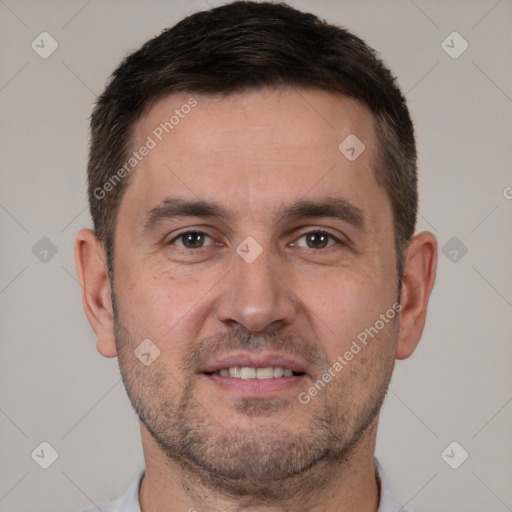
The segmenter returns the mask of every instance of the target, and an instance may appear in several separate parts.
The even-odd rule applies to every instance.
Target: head
[[[284,4],[241,2],[234,3],[189,16],[130,55],[115,71],[104,93],[100,96],[91,119],[91,145],[88,170],[89,204],[96,234],[106,248],[109,266],[113,266],[115,239],[115,230],[121,199],[130,182],[130,177],[137,164],[128,166],[127,176],[117,180],[116,174],[130,159],[134,150],[133,139],[134,126],[159,99],[174,94],[228,95],[265,87],[280,88],[318,89],[358,100],[372,112],[375,132],[378,142],[372,168],[376,181],[388,194],[392,208],[398,277],[401,277],[406,247],[415,229],[418,199],[415,138],[412,124],[405,101],[391,73],[383,64],[374,51],[359,38],[344,29],[330,25],[311,14],[298,11]]]
[[[78,234],[76,253],[86,312],[98,336],[98,348],[104,356],[117,356],[127,391],[143,426],[143,433],[171,462],[234,495],[284,497],[281,480],[296,481],[327,464],[347,460],[366,437],[371,440],[396,359],[411,355],[423,330],[428,298],[434,282],[436,243],[431,233],[414,234],[417,211],[417,175],[414,130],[405,102],[392,74],[364,42],[352,33],[282,4],[237,2],[187,17],[126,58],[114,73],[92,114],[89,168],[89,201],[95,229]],[[219,370],[236,366],[292,369],[293,376],[261,380],[225,378]],[[133,354],[150,354],[143,363]]]

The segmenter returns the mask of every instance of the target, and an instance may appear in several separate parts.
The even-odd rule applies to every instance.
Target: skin
[[[107,358],[117,356],[127,391],[140,418],[146,469],[139,496],[142,511],[203,510],[377,511],[378,489],[373,463],[379,412],[396,360],[410,357],[422,335],[429,297],[434,284],[437,253],[436,238],[429,232],[416,233],[408,248],[402,289],[398,291],[391,204],[386,192],[377,184],[372,169],[376,147],[372,113],[358,101],[323,91],[287,90],[255,90],[223,98],[194,95],[199,104],[140,162],[121,201],[116,230],[114,273],[115,316],[103,247],[91,230],[81,230],[76,239],[76,260],[86,314],[96,334],[98,351]],[[232,351],[254,354],[285,354],[303,361],[307,373],[282,390],[252,394],[221,386],[199,371],[211,360]],[[147,213],[171,195],[182,199],[216,201],[232,212],[232,218],[181,217],[165,219],[144,229]],[[399,296],[402,310],[306,405],[298,400],[350,347],[353,340],[395,304]],[[327,197],[342,198],[363,211],[363,225],[331,217],[276,218],[279,208],[301,200],[319,201]],[[158,101],[134,127],[134,148],[141,147],[154,129],[190,97],[174,95]],[[352,163],[337,148],[349,134],[355,134],[367,147]],[[132,352],[146,338],[160,349],[160,355],[147,367]],[[262,247],[261,255],[248,264],[235,250],[248,235]],[[190,249],[179,235],[188,230],[205,232],[204,247]],[[325,231],[337,238],[319,240],[317,231]]]

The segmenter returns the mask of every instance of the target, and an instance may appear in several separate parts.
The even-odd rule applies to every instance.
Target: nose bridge
[[[248,237],[237,247],[233,259],[233,270],[228,274],[229,278],[225,291],[218,307],[219,320],[226,322],[235,322],[243,325],[249,330],[256,332],[264,331],[272,324],[280,327],[293,321],[295,314],[295,300],[292,292],[282,281],[284,275],[282,271],[278,256],[269,247],[263,248],[255,239]]]

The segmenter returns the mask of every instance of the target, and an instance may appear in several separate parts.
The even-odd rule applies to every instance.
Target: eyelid
[[[200,229],[192,229],[188,228],[174,235],[170,238],[166,237],[163,243],[165,245],[175,245],[175,242],[183,236],[190,233],[200,234],[205,236],[216,242],[213,236],[204,231]],[[202,247],[195,249],[191,249],[186,247],[176,246],[182,249],[189,250],[193,250],[198,251],[196,250],[202,249],[215,244],[209,244]]]
[[[303,232],[296,237],[292,245],[296,245],[296,241],[307,235],[312,234],[321,234],[329,236],[333,240],[340,245],[347,245],[347,241],[341,237],[324,228],[320,228],[312,229],[308,228],[308,230]],[[334,244],[322,250],[332,247],[337,244]],[[312,249],[317,251],[323,249]]]
[[[345,237],[333,233],[329,230],[325,228],[305,228],[307,229],[296,236],[292,246],[296,246],[296,241],[305,236],[314,233],[327,235],[338,244],[343,245],[347,245],[348,241]],[[197,233],[209,238],[218,244],[220,243],[211,235],[199,228],[195,229],[187,228],[175,234],[169,239],[164,239],[164,245],[175,245],[175,242],[183,236],[190,233]],[[195,249],[178,246],[180,249],[199,251],[197,250],[202,249],[216,244],[212,243]]]

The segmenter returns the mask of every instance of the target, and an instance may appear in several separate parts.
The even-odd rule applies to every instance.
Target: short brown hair
[[[377,158],[373,166],[376,180],[387,191],[392,205],[398,275],[401,282],[405,251],[415,228],[417,212],[417,177],[415,137],[406,102],[391,73],[377,56],[375,51],[346,29],[329,24],[310,13],[303,13],[282,3],[238,1],[191,15],[147,42],[138,50],[128,56],[114,72],[105,90],[98,100],[91,118],[91,138],[88,171],[89,204],[96,235],[105,246],[109,267],[113,267],[115,229],[120,202],[129,180],[121,180],[106,193],[103,187],[130,156],[134,123],[158,100],[171,93],[226,94],[262,87],[294,87],[323,90],[338,93],[358,100],[370,108],[374,116],[378,143]]]

